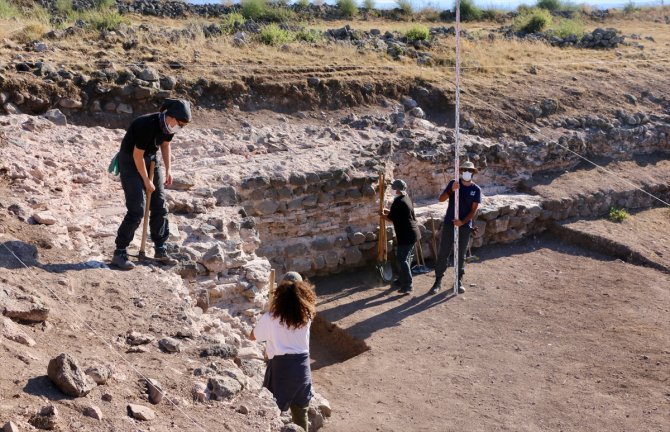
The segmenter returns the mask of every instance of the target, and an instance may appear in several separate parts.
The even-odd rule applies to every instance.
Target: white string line
[[[455,38],[456,42],[455,51],[456,58],[455,73],[455,142],[454,151],[455,155],[454,160],[454,183],[459,184],[460,156],[460,102],[461,68],[461,41],[460,0],[456,0],[456,33]],[[454,296],[458,296],[459,281],[460,277],[459,266],[459,227],[453,224],[454,280]],[[454,190],[454,220],[460,220],[459,199],[460,189]]]
[[[583,156],[557,141],[547,136],[546,134],[539,132],[538,134],[546,139],[551,143],[553,143],[573,154],[597,168],[605,172],[649,196],[654,199],[660,202],[666,206],[670,207],[670,203],[669,203],[649,192],[641,188],[629,180],[622,177],[610,170]],[[509,118],[524,128],[530,128],[530,126],[522,122],[494,106],[477,97],[471,96],[475,99]]]
[[[39,285],[46,287],[49,292],[61,303],[66,306],[73,315],[104,344],[108,347],[110,351],[116,355],[140,376],[149,386],[149,378],[147,377],[141,372],[129,361],[122,355],[114,349],[112,345],[97,333],[72,307],[58,296],[56,292],[44,284],[43,283]],[[196,421],[192,418],[167,396],[167,394],[157,387],[153,387],[180,412],[203,432],[209,432]],[[12,255],[28,270],[30,276],[30,269],[4,242],[3,245],[10,253]]]

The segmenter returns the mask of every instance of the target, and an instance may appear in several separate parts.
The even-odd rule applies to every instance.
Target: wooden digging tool
[[[379,189],[379,208],[380,218],[378,238],[378,247],[377,268],[381,277],[384,282],[390,282],[392,279],[392,270],[387,262],[388,252],[388,243],[386,237],[386,225],[384,215],[383,217],[385,188],[384,179],[384,174],[380,173],[378,189]]]
[[[144,213],[142,234],[141,245],[138,255],[139,258],[145,258],[146,256],[145,249],[146,245],[148,224],[151,201],[152,192],[147,190],[146,193],[145,209]],[[155,165],[155,161],[151,161],[149,169],[149,176],[150,182],[154,183],[153,182]]]
[[[274,294],[274,290],[275,280],[276,276],[275,269],[271,269],[270,273],[269,282],[269,294],[268,299],[267,310],[269,310],[271,306],[273,300]]]

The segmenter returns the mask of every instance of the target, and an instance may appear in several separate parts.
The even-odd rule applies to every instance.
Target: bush
[[[355,0],[338,0],[337,5],[339,9],[342,16],[350,18],[354,16],[358,13],[358,9]]]
[[[296,3],[300,9],[305,9],[309,8],[310,4],[310,1],[308,0],[298,0]]]
[[[611,207],[609,213],[609,219],[614,222],[621,222],[631,215],[624,209],[618,209],[615,207]]]
[[[90,27],[97,30],[105,30],[109,31],[114,30],[123,24],[130,24],[129,20],[118,13],[119,12],[116,9],[88,10],[81,13],[80,18]]]
[[[7,0],[0,0],[0,19],[8,19],[16,17],[20,15],[20,12],[16,6]]]
[[[363,0],[363,4],[362,2],[363,7],[369,11],[374,9],[375,7],[375,1],[373,0]]]
[[[461,0],[460,5],[460,15],[461,21],[476,21],[482,19],[482,10],[474,4],[474,0]],[[455,12],[455,5],[454,10]]]
[[[94,4],[96,8],[101,9],[108,9],[112,8],[116,6],[116,1],[114,0],[94,0]]]
[[[295,36],[296,40],[302,41],[310,43],[315,43],[321,41],[324,35],[319,31],[314,29],[305,30],[307,29],[303,29],[298,31]]]
[[[484,20],[495,21],[503,20],[505,16],[505,12],[501,10],[495,9],[483,9],[482,12],[481,18]]]
[[[408,15],[412,14],[413,12],[413,8],[411,3],[410,0],[396,0],[396,4],[399,9],[401,10],[403,14]]]
[[[430,35],[429,29],[425,26],[421,25],[418,25],[411,28],[407,31],[405,35],[408,40],[427,40]]]
[[[241,0],[240,4],[241,6],[241,13],[244,18],[248,19],[257,20],[265,16],[267,12],[268,6],[265,0]]]
[[[295,40],[295,34],[289,30],[285,30],[279,27],[279,25],[273,23],[263,27],[259,35],[261,42],[267,45],[278,45],[290,42]]]
[[[28,43],[42,38],[43,35],[48,31],[48,27],[43,23],[31,23],[26,25],[16,34],[13,37],[17,42],[22,43]]]
[[[73,0],[57,0],[55,4],[55,7],[58,12],[64,15],[68,15],[72,13],[73,11]]]
[[[429,7],[425,7],[418,13],[418,17],[422,20],[432,22],[436,22],[440,20],[440,13],[437,9],[427,6]]]
[[[552,28],[553,33],[557,36],[561,38],[565,38],[573,35],[578,37],[582,37],[585,31],[584,26],[581,21],[574,19],[564,19],[557,25]]]
[[[245,23],[245,19],[242,14],[235,12],[231,12],[233,13],[225,14],[222,18],[221,24],[220,26],[222,31],[225,33],[231,34],[237,31],[238,28]]]
[[[542,32],[551,25],[552,19],[550,12],[545,9],[532,9],[529,11],[520,15],[515,18],[512,25],[514,30],[526,33],[535,33]]]
[[[537,4],[536,5],[537,8],[544,9],[550,11],[556,11],[561,10],[563,6],[560,0],[538,0]]]
[[[625,14],[630,14],[634,13],[639,10],[638,9],[635,5],[635,3],[631,0],[624,6],[623,10]]]

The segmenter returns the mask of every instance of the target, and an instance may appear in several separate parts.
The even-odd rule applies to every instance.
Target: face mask
[[[181,126],[179,126],[179,124],[174,125],[176,126],[168,126],[167,128],[170,134],[175,134],[181,130]]]
[[[462,179],[466,181],[471,181],[473,173],[472,173],[468,171],[464,171],[462,174]]]

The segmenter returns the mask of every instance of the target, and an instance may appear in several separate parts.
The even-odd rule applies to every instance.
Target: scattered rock
[[[425,114],[422,108],[418,107],[414,107],[416,108],[412,108],[409,112],[409,116],[410,115],[417,118],[424,118],[425,116]]]
[[[210,392],[210,397],[211,399],[220,401],[225,400],[234,396],[242,390],[242,386],[238,380],[228,376],[218,376],[209,378],[207,387]]]
[[[103,417],[101,409],[96,406],[92,405],[84,408],[83,413],[84,416],[90,417],[95,419],[101,421]]]
[[[81,101],[76,100],[69,98],[64,98],[59,101],[59,105],[64,108],[69,109],[78,109],[82,107],[83,105]]]
[[[216,244],[216,245],[209,249],[205,254],[200,262],[210,271],[216,273],[222,272],[226,268],[225,263],[225,253],[223,249],[220,244]]]
[[[154,420],[156,416],[153,410],[147,407],[141,405],[133,404],[128,404],[127,407],[128,415],[133,418],[137,420],[144,421],[149,421]]]
[[[163,390],[160,383],[156,380],[152,379],[147,379],[145,382],[146,389],[149,397],[149,401],[154,405],[158,404],[162,401],[164,394]]]
[[[38,212],[34,214],[32,216],[35,222],[39,224],[46,225],[52,225],[56,224],[58,220],[56,218],[51,212],[47,211],[42,211],[44,212]]]
[[[43,305],[36,300],[28,302],[9,300],[5,302],[5,305],[3,315],[10,318],[15,321],[33,323],[38,323],[46,321],[49,315],[49,308]]]
[[[227,344],[218,344],[213,346],[206,348],[202,350],[200,356],[203,357],[212,357],[212,356],[224,358],[235,358],[238,352],[237,348],[233,345]]]
[[[172,353],[181,352],[181,343],[173,338],[167,337],[162,339],[158,341],[159,348],[164,352],[168,353]]]
[[[35,414],[30,418],[28,422],[33,426],[38,429],[47,430],[54,430],[58,427],[57,422],[59,417],[57,409],[52,405],[48,405],[41,408],[40,411]]]
[[[151,82],[159,81],[160,80],[160,76],[158,72],[154,69],[152,68],[146,68],[139,74],[139,78],[144,81]]]
[[[36,345],[36,342],[22,330],[18,324],[14,323],[11,319],[7,318],[3,318],[0,325],[2,329],[2,336],[6,338],[15,342],[31,347]]]
[[[53,359],[49,362],[47,373],[51,381],[64,393],[69,396],[76,397],[82,397],[88,394],[95,386],[84,373],[74,358],[64,352],[57,357]]]
[[[20,432],[18,427],[14,422],[10,421],[8,421],[8,422],[4,424],[2,431],[3,432]]]
[[[51,109],[46,112],[43,117],[49,120],[53,123],[60,126],[67,126],[67,117],[58,109]]]
[[[97,385],[105,385],[111,377],[112,373],[110,369],[106,367],[100,366],[90,367],[85,371],[86,375],[90,377]]]
[[[150,335],[142,334],[138,332],[133,331],[128,333],[126,337],[126,341],[129,345],[134,346],[145,345],[151,343],[154,339],[154,337]]]

